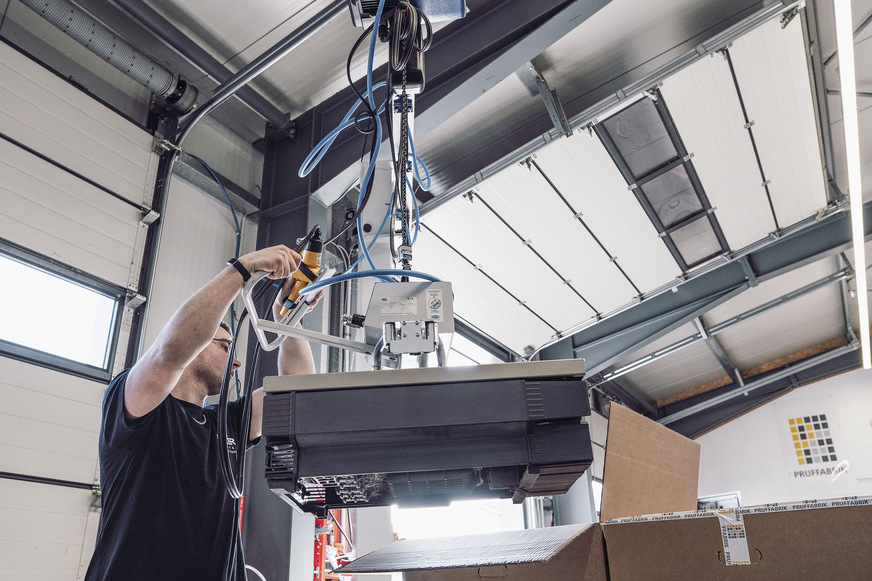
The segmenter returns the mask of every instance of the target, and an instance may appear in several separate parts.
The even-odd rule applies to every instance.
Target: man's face
[[[219,327],[214,337],[206,347],[197,357],[193,363],[196,377],[207,386],[207,395],[215,395],[219,393],[230,350],[231,336],[224,328]],[[233,370],[237,369],[242,363],[234,357],[233,362]]]

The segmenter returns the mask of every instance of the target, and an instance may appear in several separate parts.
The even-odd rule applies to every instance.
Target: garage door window
[[[4,244],[0,249],[0,325],[0,351],[4,355],[94,379],[109,379],[118,332],[123,295],[120,289],[50,260]]]

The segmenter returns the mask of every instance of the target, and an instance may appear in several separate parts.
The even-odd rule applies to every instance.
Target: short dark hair
[[[232,338],[233,336],[233,332],[231,328],[226,322],[222,321],[219,324],[220,327],[224,329],[229,333]]]

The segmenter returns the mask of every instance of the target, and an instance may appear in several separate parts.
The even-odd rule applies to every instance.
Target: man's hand
[[[259,271],[269,272],[269,279],[279,279],[288,277],[299,268],[302,259],[301,255],[284,245],[278,245],[259,250],[240,257],[238,261],[252,274]]]
[[[279,322],[281,319],[280,313],[285,299],[289,296],[292,286],[298,281],[293,278],[289,278],[284,284],[273,305],[273,316],[275,321]],[[300,297],[299,300],[305,300],[311,303],[308,309],[309,312],[316,306],[323,296],[324,292],[323,289],[316,293],[313,299],[309,298],[310,294],[305,297]]]

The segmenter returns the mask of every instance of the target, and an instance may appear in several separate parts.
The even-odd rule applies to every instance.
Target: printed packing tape
[[[726,566],[739,565],[750,565],[750,556],[742,513],[734,509],[720,509],[717,513],[720,526],[722,539],[724,550],[724,562]]]
[[[615,524],[708,518],[718,518],[722,537],[726,565],[750,565],[750,556],[743,518],[746,514],[758,514],[855,506],[872,506],[872,497],[854,496],[823,500],[805,500],[800,502],[776,503],[733,509],[719,509],[715,511],[700,510],[702,511],[667,513],[620,518],[604,522],[604,526]]]

